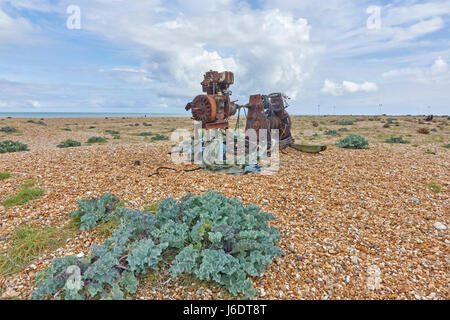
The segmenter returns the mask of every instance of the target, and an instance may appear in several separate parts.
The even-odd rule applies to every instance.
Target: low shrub
[[[150,140],[155,141],[162,141],[169,140],[169,137],[164,135],[158,134],[157,134]]]
[[[62,128],[61,130],[69,132],[73,131],[72,130],[71,128]]]
[[[140,136],[145,136],[143,137],[147,136],[151,136],[154,135],[150,132],[143,132],[138,135]]]
[[[342,121],[338,121],[337,124],[340,125],[353,125],[354,123],[354,121],[350,120],[340,120]]]
[[[170,197],[160,203],[156,213],[133,210],[119,206],[112,210],[109,214],[121,217],[121,223],[112,233],[112,237],[104,241],[103,246],[91,246],[92,254],[86,259],[73,256],[55,259],[50,267],[37,275],[38,287],[32,294],[31,299],[62,298],[67,300],[80,299],[122,299],[136,292],[139,284],[139,276],[153,270],[158,270],[162,263],[167,264],[163,259],[169,259],[171,276],[175,278],[186,275],[197,278],[202,281],[214,281],[224,286],[233,295],[243,294],[246,298],[253,297],[257,292],[248,276],[257,277],[262,274],[275,257],[284,254],[277,245],[280,235],[277,229],[268,225],[268,221],[275,218],[269,213],[261,212],[259,207],[252,205],[244,207],[238,199],[230,199],[213,191],[208,191],[203,196],[188,195],[178,202]],[[74,267],[79,270],[80,278],[75,285],[67,287],[66,283]],[[102,204],[100,213],[106,208]]]
[[[44,121],[40,120],[38,121],[32,120],[28,120],[27,123],[30,123],[40,125],[46,126],[47,125]]]
[[[120,132],[115,130],[107,130],[104,132],[111,134],[112,135],[116,135],[120,134]]]
[[[416,131],[420,134],[429,134],[430,132],[431,131],[427,128],[421,128]]]
[[[15,152],[28,151],[28,146],[25,144],[19,142],[15,142],[10,140],[0,141],[0,154],[3,153]]]
[[[408,144],[411,142],[407,140],[403,140],[403,137],[399,136],[401,137],[391,137],[385,140],[386,143],[399,144]]]
[[[152,126],[153,125],[145,122],[144,121],[143,126],[148,127]]]
[[[100,143],[105,143],[106,141],[106,139],[105,138],[96,136],[97,137],[92,137],[87,140],[88,145],[89,144]]]
[[[0,132],[11,133],[17,132],[17,129],[12,127],[6,126],[4,128],[3,126],[0,130]]]
[[[337,131],[333,130],[326,130],[324,133],[324,135],[334,136],[338,136],[338,135]]]
[[[57,145],[58,148],[62,148],[77,147],[81,146],[81,143],[77,141],[69,139]]]
[[[347,128],[341,128],[337,130],[340,132],[347,132],[350,130]]]
[[[341,139],[337,145],[337,146],[341,148],[356,149],[368,149],[368,145],[369,145],[368,141],[366,139],[359,135],[350,135],[342,139]]]

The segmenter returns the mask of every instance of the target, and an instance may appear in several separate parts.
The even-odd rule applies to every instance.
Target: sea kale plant
[[[116,214],[116,206],[119,204],[120,200],[113,195],[109,194],[104,194],[99,198],[95,198],[79,200],[77,202],[78,206],[78,210],[68,214],[73,218],[80,218],[80,229],[83,230],[93,228],[97,223],[102,222],[107,222],[119,218]]]
[[[6,140],[4,141],[0,141],[0,154],[2,153],[17,152],[24,151],[28,151],[28,146],[25,144],[19,142],[15,142],[10,140]]]
[[[404,140],[402,136],[399,137],[391,137],[385,140],[386,143],[399,144],[408,144],[411,142],[407,140]]]
[[[17,129],[12,127],[6,126],[1,128],[0,127],[0,132],[8,133],[12,133],[17,132]]]
[[[343,139],[341,139],[337,145],[337,146],[341,148],[354,149],[368,149],[368,145],[369,145],[368,141],[364,138],[362,136],[358,135],[350,134],[352,135],[349,135]]]
[[[77,258],[73,256],[55,259],[50,267],[38,275],[39,286],[32,295],[33,299],[53,298],[64,299],[121,299],[136,292],[140,275],[152,270],[157,270],[166,250],[170,250],[176,254],[171,262],[171,275],[175,278],[183,274],[190,274],[201,280],[214,281],[226,287],[229,292],[235,295],[242,294],[248,298],[257,294],[248,275],[256,277],[262,274],[275,257],[284,254],[276,244],[280,236],[277,229],[268,225],[268,221],[274,219],[271,214],[260,211],[259,207],[252,205],[244,207],[238,199],[230,199],[213,191],[208,191],[203,196],[188,195],[178,202],[170,197],[160,203],[156,214],[146,211],[142,212],[119,206],[115,207],[116,199],[110,195],[104,196],[103,201],[81,200],[77,215],[81,215],[82,219],[87,215],[94,215],[93,220],[89,219],[88,225],[92,227],[99,216],[105,216],[107,207],[113,210],[109,214],[121,217],[121,222],[117,229],[113,231],[111,238],[106,240],[102,246],[92,246],[92,255],[86,258]]]
[[[64,141],[57,145],[58,148],[66,148],[77,147],[81,146],[81,143],[77,141],[71,139],[67,139],[69,140]]]

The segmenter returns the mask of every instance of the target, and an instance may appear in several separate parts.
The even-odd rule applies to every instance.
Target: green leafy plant
[[[140,136],[144,136],[142,137],[151,136],[154,135],[150,132],[143,132],[138,135]]]
[[[120,218],[115,214],[115,209],[120,200],[116,197],[110,194],[105,194],[98,198],[85,199],[77,201],[78,206],[78,210],[68,214],[73,218],[80,218],[80,229],[83,230],[93,228],[97,223],[102,222],[106,222]]]
[[[439,194],[441,191],[441,187],[435,183],[430,183],[426,185],[430,190],[432,192],[435,194]]]
[[[450,149],[448,148],[450,148],[450,144],[446,144],[446,145],[441,146],[444,148]]]
[[[156,213],[158,209],[159,205],[159,202],[150,202],[152,203],[148,203],[145,207],[144,205],[144,211],[148,212],[152,212]]]
[[[160,141],[169,140],[169,137],[164,135],[158,134],[157,134],[150,140],[155,141]]]
[[[28,120],[27,123],[30,123],[40,125],[46,126],[47,125],[44,121],[40,120],[38,121],[32,120]]]
[[[353,125],[354,123],[354,121],[350,120],[342,120],[337,122],[335,122],[339,125]]]
[[[35,259],[42,255],[46,250],[58,248],[60,245],[64,244],[70,233],[70,230],[51,227],[47,227],[40,225],[27,224],[19,227],[14,230],[11,236],[11,245],[6,252],[0,255],[0,275],[7,275],[15,273],[24,268]]]
[[[403,140],[403,137],[401,136],[399,137],[391,137],[385,140],[386,143],[399,144],[408,144],[411,142],[407,140]]]
[[[341,148],[356,149],[368,149],[368,145],[369,145],[368,141],[366,139],[359,135],[350,135],[342,139],[341,139],[337,145],[337,146]]]
[[[28,146],[25,144],[19,142],[15,142],[10,140],[0,141],[0,154],[2,153],[17,152],[24,151],[28,151]]]
[[[0,181],[10,178],[12,175],[8,172],[0,172]]]
[[[208,191],[203,196],[188,195],[178,202],[170,197],[160,203],[156,213],[138,211],[118,206],[109,214],[121,217],[121,223],[112,233],[111,238],[107,239],[102,246],[91,246],[92,255],[85,259],[72,256],[55,259],[51,266],[37,276],[39,285],[32,295],[32,299],[54,298],[75,299],[122,299],[127,295],[135,293],[139,283],[138,276],[159,268],[164,256],[171,256],[171,274],[174,278],[184,275],[194,276],[200,280],[214,281],[226,287],[228,291],[235,295],[242,294],[246,297],[253,297],[256,292],[248,275],[256,277],[265,271],[266,267],[275,257],[283,254],[276,243],[280,236],[276,228],[269,226],[267,222],[275,218],[270,214],[260,211],[259,207],[252,205],[244,207],[238,199],[230,199],[213,191]],[[68,286],[67,282],[75,266],[79,272],[80,278],[76,286]],[[93,200],[81,200],[81,211],[91,210],[93,204],[84,202]],[[99,210],[102,214],[106,205],[101,204]],[[164,255],[169,250],[175,254]],[[108,200],[113,196],[107,195]]]
[[[89,144],[100,143],[105,143],[106,141],[106,139],[102,137],[92,137],[87,140],[88,145]]]
[[[326,130],[325,132],[324,130],[324,135],[337,136],[338,136],[338,135],[337,131],[333,130]]]
[[[25,204],[29,202],[30,201],[40,198],[44,193],[43,189],[37,188],[33,188],[36,183],[35,181],[31,180],[26,182],[25,182],[21,189],[16,195],[12,196],[9,197],[2,202],[2,205],[8,208],[11,207]]]
[[[2,132],[8,133],[12,133],[17,132],[17,129],[12,127],[6,126],[4,128],[3,126],[0,130]]]
[[[57,145],[58,148],[63,148],[76,147],[81,146],[81,143],[77,141],[69,139]]]

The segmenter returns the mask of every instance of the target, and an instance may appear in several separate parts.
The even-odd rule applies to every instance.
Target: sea
[[[51,118],[85,118],[122,117],[190,117],[189,113],[180,114],[158,113],[107,113],[71,112],[0,112],[0,118],[38,118],[36,119],[44,118],[42,119]]]

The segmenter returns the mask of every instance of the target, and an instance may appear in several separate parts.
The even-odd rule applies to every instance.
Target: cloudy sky
[[[280,0],[274,1],[200,0],[0,0],[0,112],[106,112],[183,113],[185,104],[201,93],[202,74],[209,69],[234,71],[236,83],[232,87],[233,99],[245,105],[250,94],[260,93],[283,92],[291,97],[290,112],[296,114],[378,114],[381,106],[382,113],[397,114],[450,114],[450,0],[417,1],[413,0],[354,0]]]

